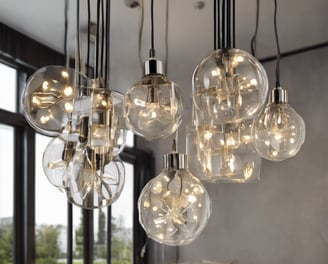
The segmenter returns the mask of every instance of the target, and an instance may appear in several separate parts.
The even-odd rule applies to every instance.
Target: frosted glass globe
[[[26,86],[22,94],[22,105],[26,119],[31,126],[37,131],[43,134],[51,136],[55,136],[61,133],[67,122],[73,110],[73,100],[75,96],[76,88],[81,85],[85,85],[88,78],[79,73],[75,73],[75,69],[68,68],[61,66],[47,66],[36,71],[27,81]]]
[[[235,49],[221,49],[215,51],[203,59],[196,68],[193,75],[193,100],[195,105],[204,116],[205,123],[227,123],[243,121],[254,117],[260,110],[265,103],[268,92],[268,81],[266,73],[262,65],[252,56],[243,50]]]
[[[102,154],[96,154],[89,146],[81,149],[77,149],[75,154],[70,163],[68,169],[68,182],[66,192],[69,201],[76,205],[86,209],[91,209],[105,207],[110,205],[118,199],[123,189],[125,178],[125,170],[123,162],[117,157],[113,160]]]
[[[129,89],[125,96],[125,102],[124,115],[126,119],[127,127],[136,134],[143,137],[147,140],[152,141],[165,138],[174,133],[182,121],[183,105],[180,90],[176,84],[166,79],[165,75],[159,74],[154,74],[150,75],[147,75],[139,82]]]
[[[301,116],[287,103],[269,103],[265,108],[262,113],[255,118],[254,123],[254,145],[256,150],[263,158],[274,161],[281,161],[292,157],[297,154],[305,140],[305,124]]]
[[[63,133],[58,136],[52,139],[48,144],[44,152],[42,161],[43,165],[43,170],[47,178],[51,184],[57,187],[61,190],[65,189],[67,181],[67,167],[73,156],[75,152],[75,150],[78,140],[78,136],[74,134]]]
[[[189,170],[172,170],[164,169],[158,176],[153,179],[145,186],[140,195],[138,200],[139,220],[141,224],[148,236],[157,242],[172,246],[176,246],[185,245],[190,243],[197,238],[205,227],[211,214],[211,201],[205,188],[197,178],[191,174]]]

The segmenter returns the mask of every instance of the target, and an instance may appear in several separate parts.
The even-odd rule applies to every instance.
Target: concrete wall
[[[281,82],[283,87],[288,88],[290,103],[299,114],[304,118],[306,125],[306,140],[299,154],[294,158],[278,163],[263,161],[261,172],[261,179],[260,183],[240,184],[206,184],[213,203],[213,209],[211,219],[201,236],[193,243],[178,249],[164,246],[152,242],[150,246],[152,263],[160,264],[179,263],[201,264],[201,260],[215,261],[219,263],[256,264],[328,264],[328,258],[328,109],[328,47],[309,52],[282,59],[281,64]],[[157,172],[161,171],[161,155],[169,150],[170,139],[155,143],[139,142],[143,147],[150,148],[156,153],[157,160],[156,164]],[[185,119],[180,130],[180,151],[184,152],[184,126],[190,122],[190,106],[186,107]],[[275,79],[274,74],[275,62],[264,64],[267,71],[272,88]],[[190,104],[191,86],[184,89],[185,105]],[[183,75],[186,87],[191,79]],[[182,78],[173,74],[171,79]]]

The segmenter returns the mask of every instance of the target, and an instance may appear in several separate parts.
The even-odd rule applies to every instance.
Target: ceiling
[[[170,78],[175,80],[190,89],[191,78],[193,70],[202,57],[213,50],[213,35],[212,0],[197,1],[193,0],[169,0],[168,59],[168,74]],[[0,21],[54,49],[63,52],[64,22],[64,0],[0,0]],[[126,5],[127,0],[111,0],[112,5],[111,32],[111,79],[112,89],[124,92],[135,82],[140,79],[140,69],[138,55],[138,28],[140,13],[140,8],[131,8]],[[328,20],[327,16],[328,0],[291,0],[285,1],[279,0],[278,5],[278,28],[282,51],[288,51],[328,41]],[[273,0],[260,0],[260,20],[257,47],[257,57],[261,58],[276,54],[273,27]],[[249,51],[249,43],[255,28],[255,18],[256,0],[236,0],[237,47]],[[158,57],[163,60],[165,59],[165,26],[165,9],[167,1],[157,0],[155,4],[155,45]],[[75,40],[76,1],[69,0],[69,44],[72,57],[74,54]],[[145,25],[143,33],[142,59],[146,59],[149,46],[149,0],[145,0]],[[81,6],[81,35],[86,37],[86,6],[87,0],[80,0]],[[95,19],[96,0],[92,0],[93,20]],[[202,2],[205,6],[200,9],[196,7]]]

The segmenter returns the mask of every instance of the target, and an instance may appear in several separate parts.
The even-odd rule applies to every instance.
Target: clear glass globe
[[[164,169],[158,176],[153,179],[145,186],[140,195],[138,200],[139,220],[141,224],[148,236],[157,242],[172,246],[177,246],[189,244],[198,237],[206,225],[211,213],[211,201],[205,188],[197,178],[191,174],[189,170],[172,170]]]
[[[255,150],[252,141],[252,124],[251,120],[246,122],[233,124],[239,128],[239,143],[236,147],[227,145],[228,146],[220,145],[216,148],[215,145],[216,140],[209,138],[208,146],[212,146],[205,149],[202,140],[200,142],[199,133],[207,133],[203,129],[203,127],[189,127],[187,130],[187,154],[196,162],[190,163],[190,169],[199,179],[214,183],[223,182],[240,183],[258,181],[260,176],[261,158]],[[213,135],[212,131],[208,132]]]
[[[66,190],[67,196],[69,201],[76,205],[86,209],[94,209],[108,206],[115,202],[119,197],[123,189],[125,178],[125,169],[123,164],[118,155],[115,159],[111,159],[107,156],[103,154],[96,154],[90,147],[85,147],[77,150],[68,167],[68,182]]]
[[[75,152],[75,150],[78,140],[78,136],[74,134],[63,133],[58,136],[52,139],[48,144],[44,152],[42,161],[43,165],[43,170],[47,178],[51,184],[63,191],[65,189],[67,181],[67,167],[73,156]]]
[[[73,101],[76,89],[75,88],[83,84],[87,81],[87,77],[77,72],[73,69],[62,66],[47,66],[38,70],[28,79],[22,95],[22,105],[26,119],[31,126],[37,131],[43,134],[51,136],[55,136],[61,133],[67,122],[73,110]]]
[[[254,123],[254,146],[259,155],[266,159],[274,161],[281,161],[292,157],[297,154],[305,140],[305,123],[301,116],[287,103],[269,103],[265,108],[262,113],[255,118]]]
[[[196,68],[193,75],[193,100],[195,105],[203,115],[205,123],[227,123],[243,121],[254,117],[260,110],[265,103],[268,92],[268,81],[266,73],[262,65],[255,58],[245,51],[237,49],[221,49],[215,51],[203,59]]]
[[[167,80],[165,75],[159,74],[153,74],[151,75],[147,75],[139,82],[129,89],[125,96],[125,100],[124,114],[127,126],[131,131],[138,135],[143,137],[147,140],[152,141],[165,138],[174,133],[182,121],[183,107],[182,99],[180,94],[180,90],[175,83]]]

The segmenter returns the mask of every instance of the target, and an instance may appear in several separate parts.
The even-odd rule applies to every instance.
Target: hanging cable
[[[235,0],[232,0],[232,48],[235,48],[236,46],[236,14],[235,10],[236,5],[235,4]]]
[[[69,67],[69,63],[68,48],[68,39],[67,41],[68,35],[68,0],[65,0],[64,15],[64,52],[65,66],[68,67]]]
[[[217,46],[217,0],[213,0],[213,11],[214,9],[213,16],[213,20],[214,24],[213,22],[214,30],[214,38],[213,38],[214,40],[213,47],[215,51],[218,47]]]
[[[226,47],[227,48],[231,48],[231,37],[232,31],[231,14],[232,10],[231,5],[232,1],[227,1],[226,6],[226,13],[227,27],[226,34],[227,32],[227,37],[226,42],[227,40]]]
[[[216,24],[217,30],[217,36],[216,34],[217,42],[217,49],[221,49],[222,47],[222,5],[221,0],[217,0],[216,11],[216,20],[217,26]]]
[[[255,30],[254,34],[251,39],[251,52],[254,57],[256,57],[256,44],[258,31],[259,21],[259,17],[260,1],[258,0],[256,0],[256,17]]]
[[[100,67],[100,76],[103,77],[104,77],[104,51],[105,33],[105,26],[104,9],[104,2],[105,1],[101,0],[101,13],[100,11],[101,17],[101,40],[100,45],[101,43]]]
[[[149,56],[151,57],[155,57],[154,40],[154,0],[151,0],[151,47],[149,52]]]
[[[77,14],[76,19],[77,35],[77,39],[76,56],[76,67],[78,72],[81,71],[81,62],[80,45],[80,31],[79,27],[80,25],[80,2],[81,1],[77,0]]]
[[[168,39],[169,23],[169,0],[166,0],[166,4],[165,21],[165,74],[169,73],[168,72]]]
[[[87,69],[86,73],[89,78],[90,76],[90,70],[89,72],[90,66],[90,40],[91,32],[90,34],[91,20],[91,7],[90,0],[87,0],[87,33],[87,64],[86,62]]]
[[[140,4],[141,8],[140,9],[139,24],[138,41],[138,53],[140,66],[141,72],[143,69],[143,65],[141,53],[142,43],[143,28],[144,22],[144,1],[142,0],[140,0]]]
[[[96,45],[95,43],[96,48],[95,65],[95,75],[94,73],[95,78],[98,78],[99,76],[99,35],[100,25],[99,27],[100,19],[100,6],[101,0],[98,0],[97,3],[97,18],[96,35]]]
[[[222,25],[221,31],[222,37],[221,35],[222,41],[222,48],[227,48],[226,37],[227,37],[226,32],[226,0],[223,0],[221,13],[221,17]]]
[[[277,53],[276,70],[276,87],[280,87],[280,52],[280,47],[278,35],[277,24],[277,0],[274,0],[275,7],[274,10],[274,25],[275,37],[277,49]]]
[[[111,13],[111,2],[110,0],[106,0],[106,32],[105,39],[106,37],[106,42],[105,46],[106,48],[105,71],[105,86],[108,87],[110,86],[108,85],[109,79],[109,73],[110,55],[110,31]]]

